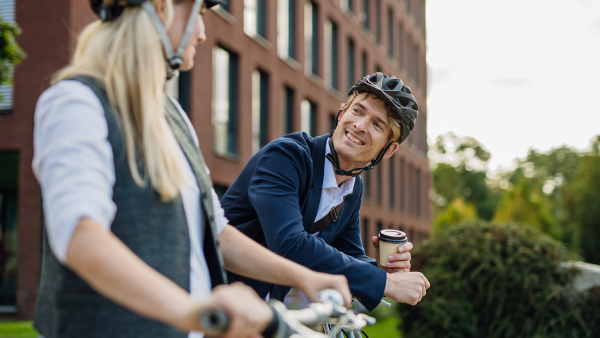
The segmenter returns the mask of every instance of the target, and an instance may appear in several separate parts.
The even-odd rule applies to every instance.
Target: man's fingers
[[[386,267],[388,268],[403,269],[405,268],[410,269],[411,265],[409,261],[405,261],[403,260],[401,261],[392,261],[394,262],[389,261],[386,263]]]
[[[398,253],[407,252],[413,249],[413,244],[410,242],[408,242],[398,247]]]
[[[411,260],[411,256],[410,252],[405,252],[403,253],[395,253],[388,256],[388,260],[391,261],[409,261]]]
[[[376,248],[379,248],[379,240],[377,236],[373,236],[372,239],[373,246]]]

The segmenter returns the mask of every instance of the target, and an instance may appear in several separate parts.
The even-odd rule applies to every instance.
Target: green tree
[[[477,211],[474,205],[465,201],[463,197],[457,197],[441,212],[436,217],[434,221],[434,226],[433,233],[434,235],[448,227],[458,224],[464,221],[475,221],[477,218]]]
[[[494,221],[499,221],[504,222],[509,221],[531,225],[536,228],[557,237],[556,231],[553,227],[553,221],[547,210],[547,205],[544,205],[544,199],[538,191],[541,190],[536,187],[532,181],[525,179],[520,179],[516,187],[506,192],[494,215]]]
[[[592,147],[592,152],[588,155],[582,157],[579,164],[572,187],[574,203],[574,217],[579,231],[578,242],[581,254],[588,263],[600,264],[600,252],[597,246],[600,242],[600,154],[598,144],[600,144],[600,137],[599,135]]]
[[[16,24],[12,24],[6,21],[0,16],[0,85],[8,84],[12,84],[12,71],[21,61],[25,57],[24,53],[14,39],[21,33],[20,29]],[[2,100],[1,95],[0,100]]]
[[[434,165],[433,172],[433,184],[436,195],[434,211],[436,215],[444,213],[447,204],[461,197],[465,203],[475,206],[477,216],[482,219],[491,220],[500,196],[487,184],[487,164],[492,156],[479,141],[471,137],[460,137],[451,132],[437,137],[436,142],[431,148],[429,153]]]

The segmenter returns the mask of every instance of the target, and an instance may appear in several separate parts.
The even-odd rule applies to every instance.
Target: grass
[[[371,338],[401,338],[402,335],[398,328],[399,320],[397,317],[390,317],[378,321],[374,326],[369,326],[364,329],[365,333]]]
[[[0,338],[38,338],[39,336],[36,330],[32,328],[32,321],[0,321]]]

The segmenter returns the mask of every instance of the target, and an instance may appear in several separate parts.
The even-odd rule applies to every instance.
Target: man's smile
[[[353,142],[359,145],[364,145],[364,142],[359,139],[353,135],[348,131],[347,130],[345,136]]]

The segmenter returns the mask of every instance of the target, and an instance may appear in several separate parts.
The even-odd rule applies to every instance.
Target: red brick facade
[[[277,54],[277,0],[265,0],[266,16],[266,40],[253,38],[245,34],[243,28],[244,1],[231,1],[229,13],[223,11],[209,12],[204,16],[208,40],[197,49],[196,66],[191,72],[189,114],[198,134],[202,151],[216,184],[229,187],[252,155],[251,102],[251,73],[258,68],[269,74],[268,141],[284,134],[283,87],[288,86],[295,90],[294,130],[300,129],[300,100],[309,99],[317,105],[316,135],[329,133],[331,116],[336,113],[347,92],[348,37],[355,43],[355,76],[361,78],[361,54],[367,54],[367,73],[373,73],[377,69],[400,78],[412,89],[421,107],[416,129],[412,136],[390,160],[386,160],[370,174],[371,197],[366,196],[361,209],[361,219],[368,222],[367,233],[374,236],[379,222],[383,226],[404,229],[414,242],[427,237],[431,227],[429,192],[431,176],[426,155],[426,119],[425,13],[423,0],[390,0],[370,1],[370,32],[365,32],[361,19],[363,0],[353,0],[353,13],[342,11],[339,0],[314,0],[319,7],[318,26],[323,27],[324,20],[333,20],[338,26],[339,75],[338,80],[340,92],[325,88],[323,81],[323,48],[318,49],[320,64],[318,77],[306,77],[304,70],[304,52],[303,31],[304,1],[295,0],[296,61],[283,61]],[[24,31],[17,41],[28,55],[14,73],[14,106],[12,111],[0,116],[0,152],[15,151],[19,152],[18,231],[17,315],[0,315],[5,318],[31,319],[34,311],[39,276],[42,218],[40,191],[31,169],[33,150],[32,130],[34,109],[38,97],[49,84],[52,74],[68,63],[74,49],[77,35],[94,17],[85,0],[37,1],[17,0],[16,5],[16,21]],[[237,157],[223,157],[215,154],[211,112],[212,84],[212,48],[218,44],[239,55]],[[388,57],[388,9],[393,13],[395,41],[394,58]],[[394,161],[394,187],[390,187],[390,161]],[[375,20],[377,7],[381,8],[380,21]],[[390,189],[394,192],[394,204],[390,205]],[[323,34],[318,34],[318,44],[323,46]],[[381,25],[379,44],[377,36],[377,24]],[[382,176],[379,190],[377,176],[380,171]],[[368,254],[374,253],[369,243]],[[403,37],[397,36],[401,26]]]

